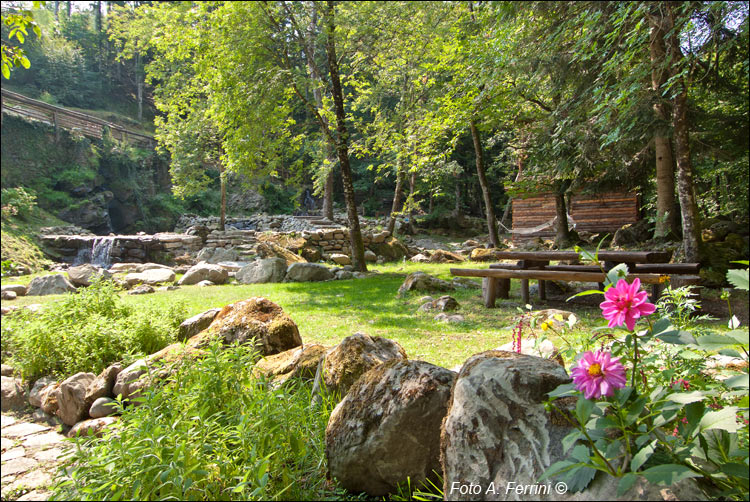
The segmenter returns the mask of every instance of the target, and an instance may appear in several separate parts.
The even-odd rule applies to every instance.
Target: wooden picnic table
[[[537,279],[540,299],[546,299],[546,280],[552,280],[586,282],[598,282],[602,290],[607,271],[620,263],[625,263],[628,267],[630,277],[638,277],[644,284],[652,284],[654,299],[660,294],[663,283],[663,274],[697,273],[698,264],[668,264],[672,253],[661,251],[599,251],[598,260],[603,261],[604,272],[598,266],[578,264],[581,255],[572,251],[501,251],[495,253],[498,259],[517,260],[517,264],[492,264],[489,269],[450,269],[454,276],[483,277],[483,294],[485,306],[493,307],[497,296],[508,298],[511,278],[520,279],[522,300],[529,303],[529,279]],[[551,261],[573,261],[577,264],[550,265]],[[695,282],[699,278],[695,276],[680,276],[684,279]]]

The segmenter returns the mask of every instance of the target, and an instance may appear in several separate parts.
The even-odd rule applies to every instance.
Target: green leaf
[[[667,396],[668,400],[676,403],[685,404],[703,400],[706,397],[705,394],[699,391],[694,391],[692,392],[674,393]]]
[[[657,440],[653,440],[643,447],[635,454],[631,460],[630,466],[631,472],[636,472],[650,457],[653,454]]]
[[[750,375],[746,374],[740,374],[728,378],[724,380],[724,384],[730,389],[739,388],[744,388],[746,389],[750,387]]]
[[[662,333],[673,331],[674,329],[672,322],[667,316],[656,321],[653,325],[652,330],[652,335],[657,336]]]
[[[2,66],[2,74],[4,78],[9,79],[10,77],[10,69],[8,64],[3,61]]]
[[[618,483],[617,492],[617,497],[621,497],[629,491],[637,480],[638,479],[638,475],[634,473],[630,472],[621,477]]]
[[[749,479],[748,470],[748,466],[742,463],[736,462],[730,462],[722,465],[720,470],[726,474],[736,477],[744,479]]]
[[[696,340],[698,346],[707,350],[718,350],[727,346],[735,345],[737,342],[732,337],[715,334],[706,334],[708,335],[699,336]]]
[[[662,333],[655,337],[667,343],[678,345],[696,344],[696,340],[690,332],[673,330]]]
[[[570,457],[580,462],[587,463],[590,461],[591,453],[588,446],[581,444],[575,446],[570,455]]]
[[[571,383],[566,384],[562,384],[560,385],[548,394],[548,398],[556,398],[560,397],[573,395],[576,391],[575,384]]]
[[[603,292],[599,290],[587,290],[576,294],[569,297],[566,301],[570,301],[574,298],[584,296],[598,294],[603,294]]]
[[[575,429],[563,438],[562,443],[563,453],[567,452],[579,439],[583,438],[583,435],[579,429]]]
[[[575,466],[580,464],[567,460],[558,461],[549,466],[541,476],[540,475],[539,481],[543,480],[561,473],[566,472]]]
[[[717,429],[724,430],[728,432],[736,432],[740,428],[736,419],[738,408],[734,406],[730,406],[718,411],[713,411],[705,414],[701,420],[699,426],[701,431],[705,431],[713,429]]]
[[[732,330],[724,334],[733,339],[738,343],[746,346],[750,344],[750,331],[736,330]]]
[[[668,486],[688,478],[700,477],[700,475],[685,466],[676,464],[663,464],[649,468],[641,473],[650,483],[655,484],[667,485]]]
[[[596,469],[586,466],[581,466],[576,469],[572,469],[567,475],[562,478],[566,484],[569,492],[572,493],[579,492],[585,489],[591,482],[595,476],[597,471]]]
[[[582,396],[580,396],[577,402],[576,407],[576,417],[581,424],[585,424],[588,420],[590,416],[595,403],[592,400],[586,399]]]
[[[27,57],[23,56],[21,56],[20,59],[21,65],[26,69],[30,68],[30,62]]]
[[[729,283],[730,283],[737,288],[743,290],[748,291],[750,287],[750,269],[732,269],[728,271],[726,276]]]

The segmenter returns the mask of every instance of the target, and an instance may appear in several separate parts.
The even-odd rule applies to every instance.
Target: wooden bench
[[[511,265],[497,264],[487,269],[462,269],[454,268],[450,269],[452,275],[466,277],[483,277],[483,298],[485,307],[494,308],[496,297],[509,298],[510,279],[521,279],[522,302],[529,303],[529,280],[534,279],[538,281],[540,300],[546,300],[546,291],[545,280],[555,280],[573,282],[595,282],[603,285],[607,275],[596,268],[593,270],[556,270],[548,266],[543,269],[523,268],[522,264]],[[660,294],[663,286],[663,274],[653,273],[630,273],[629,278],[639,278],[642,283],[653,285],[652,300],[656,300]],[[696,275],[677,275],[682,284],[697,284],[701,278]],[[557,267],[573,267],[570,265]]]

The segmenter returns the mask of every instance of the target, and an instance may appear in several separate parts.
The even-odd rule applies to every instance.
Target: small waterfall
[[[89,263],[104,268],[108,268],[111,264],[111,253],[114,242],[114,237],[98,237],[93,240],[90,248],[86,247],[79,248],[77,255],[73,262],[73,266]]]
[[[91,263],[102,268],[108,268],[111,264],[111,253],[114,241],[113,237],[103,237],[101,238],[96,238],[92,246],[91,257]]]

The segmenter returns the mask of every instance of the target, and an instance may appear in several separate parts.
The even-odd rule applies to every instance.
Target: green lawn
[[[124,301],[132,305],[167,305],[183,301],[190,315],[254,296],[263,296],[279,304],[298,325],[304,343],[317,342],[331,347],[347,336],[359,331],[396,340],[403,346],[410,358],[424,360],[449,368],[460,364],[473,354],[494,348],[511,340],[511,333],[521,306],[516,283],[509,300],[498,300],[498,309],[483,308],[479,289],[459,289],[451,293],[461,306],[458,312],[465,317],[465,323],[451,324],[433,320],[435,314],[417,312],[423,292],[397,298],[396,293],[408,272],[423,271],[447,279],[451,278],[448,264],[417,264],[406,262],[369,267],[381,273],[368,278],[318,283],[293,283],[242,285],[233,284],[210,287],[185,286],[177,290],[144,295],[123,295]],[[600,322],[600,312],[596,306],[575,306],[575,313],[581,320],[575,332],[586,337],[586,330]],[[38,297],[21,297],[13,301],[3,301],[2,306],[37,303],[48,304],[59,300],[61,295]],[[551,304],[534,304],[534,309],[570,307],[558,302]],[[487,265],[473,264],[479,268]]]

